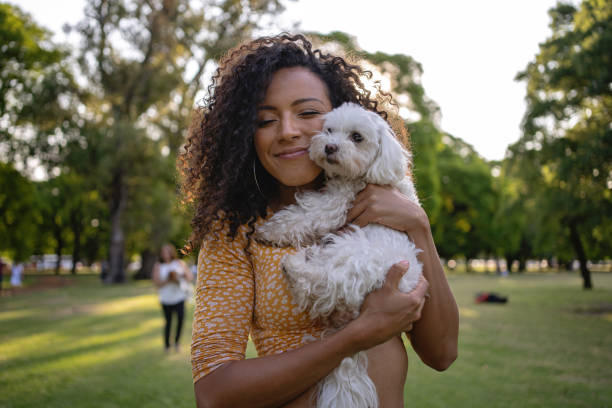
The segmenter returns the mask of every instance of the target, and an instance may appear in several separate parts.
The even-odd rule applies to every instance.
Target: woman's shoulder
[[[251,221],[240,224],[236,229],[234,234],[232,234],[232,227],[230,219],[225,214],[222,210],[220,210],[215,220],[212,221],[208,233],[204,236],[203,245],[208,245],[212,242],[217,243],[223,243],[231,245],[239,244],[240,245],[246,245],[252,238],[256,228],[264,222],[270,216],[270,212],[264,217],[258,216]]]

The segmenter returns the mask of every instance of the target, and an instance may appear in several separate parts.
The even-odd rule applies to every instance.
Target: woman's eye
[[[308,117],[320,114],[320,112],[315,110],[309,110],[300,113],[300,116],[304,117]]]
[[[266,120],[258,120],[257,123],[257,127],[261,128],[266,126],[274,122],[274,120],[270,119]]]
[[[350,137],[355,143],[359,143],[359,142],[363,141],[363,136],[357,132],[353,132]]]

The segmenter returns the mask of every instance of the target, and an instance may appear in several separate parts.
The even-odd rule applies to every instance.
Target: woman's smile
[[[298,148],[293,148],[285,150],[277,154],[276,153],[276,157],[283,159],[291,159],[300,157],[308,154],[308,148],[310,147],[296,147]]]

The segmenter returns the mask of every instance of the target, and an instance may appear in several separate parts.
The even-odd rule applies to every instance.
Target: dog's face
[[[364,178],[369,182],[380,184],[391,184],[403,178],[406,172],[406,162],[407,154],[397,141],[385,120],[375,113],[367,110],[357,104],[346,103],[325,115],[323,130],[312,138],[309,153],[312,160],[318,165],[323,168],[328,176],[340,176],[352,179]]]

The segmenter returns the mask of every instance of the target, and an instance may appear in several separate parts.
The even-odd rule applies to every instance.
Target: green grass
[[[557,274],[512,276],[508,278],[468,275],[450,276],[450,282],[460,308],[460,335],[458,360],[446,371],[439,373],[424,366],[412,350],[409,351],[410,366],[405,390],[406,400],[416,407],[612,407],[612,309],[612,274],[594,274],[595,291],[581,290],[581,281],[577,274],[561,273]],[[475,304],[473,300],[476,291],[494,291],[509,296],[509,304]],[[599,308],[608,305],[607,313],[577,313]]]
[[[594,274],[595,291],[583,291],[577,274],[562,273],[501,278],[490,275],[450,275],[450,282],[460,307],[461,323],[459,359],[446,372],[439,373],[423,365],[413,351],[409,350],[410,365],[406,387],[406,399],[412,407],[612,407],[612,296],[612,274]],[[103,286],[95,276],[63,277],[75,281],[73,285],[0,297],[0,407],[194,407],[188,347],[190,336],[192,306],[188,307],[183,336],[183,348],[180,353],[165,355],[162,344],[162,316],[155,292],[150,283],[140,282],[117,286]],[[507,305],[474,304],[473,298],[476,291],[496,291],[511,298]],[[26,287],[38,278],[26,276]],[[251,344],[248,353],[255,356]]]
[[[163,318],[156,294],[150,282],[141,282],[118,286],[103,286],[95,276],[76,276],[76,285],[0,298],[0,407],[194,407],[194,402],[189,357],[189,350],[192,306],[187,307],[182,341],[184,346],[180,353],[166,355],[163,349]]]

